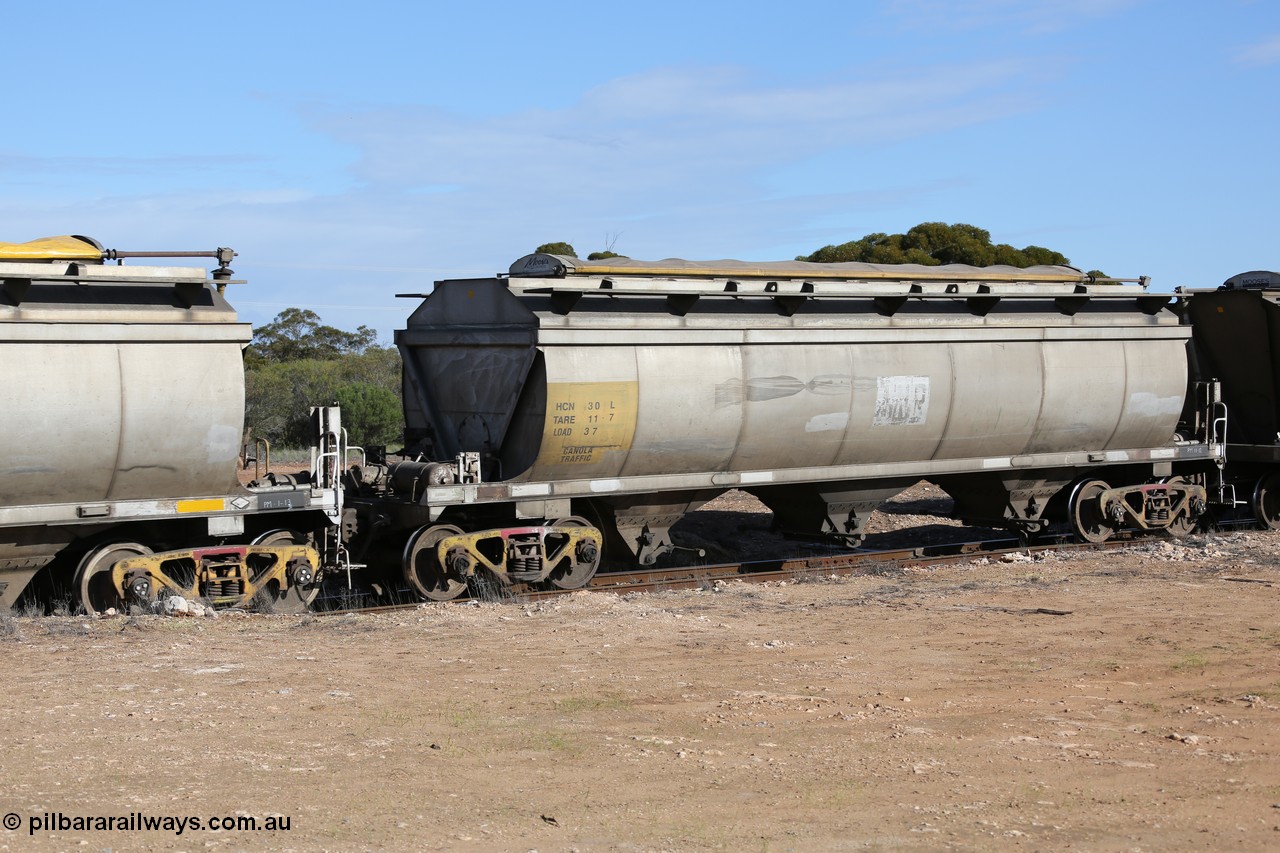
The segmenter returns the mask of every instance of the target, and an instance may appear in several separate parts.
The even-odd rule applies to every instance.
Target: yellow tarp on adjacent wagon
[[[0,242],[0,260],[101,260],[103,256],[102,249],[88,238],[67,235],[42,238],[24,243],[8,243]]]

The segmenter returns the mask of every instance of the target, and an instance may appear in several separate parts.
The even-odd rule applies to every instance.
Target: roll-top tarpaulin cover
[[[560,277],[568,275],[621,276],[633,275],[647,276],[828,279],[957,280],[977,280],[1023,282],[1089,282],[1090,276],[1073,267],[1044,265],[1022,268],[1007,266],[977,267],[957,264],[933,266],[919,264],[821,263],[798,261],[749,262],[736,260],[693,261],[680,259],[642,261],[619,257],[593,261],[551,254],[532,254],[521,258],[510,266],[509,275],[516,277]]]
[[[97,243],[89,238],[78,236],[67,235],[42,238],[24,243],[10,243],[0,242],[0,260],[84,260],[101,261],[103,257],[103,249]]]

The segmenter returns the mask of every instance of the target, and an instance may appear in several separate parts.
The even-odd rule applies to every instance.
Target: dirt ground
[[[873,850],[1275,850],[1280,841],[1280,535],[1236,532],[1178,542],[1152,541],[1122,554],[1056,554],[785,585],[724,584],[712,589],[619,597],[590,591],[552,600],[431,606],[385,615],[60,618],[6,618],[0,625],[0,677],[8,695],[0,710],[0,811],[19,828],[0,830],[0,850],[155,849],[205,850],[752,851]],[[76,829],[77,818],[200,817],[200,829]],[[288,830],[207,829],[209,817],[289,820]],[[760,520],[726,514],[723,521],[752,531]]]

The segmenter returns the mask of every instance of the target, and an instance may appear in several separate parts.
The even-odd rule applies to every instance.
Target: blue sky
[[[5,10],[9,132],[0,143],[0,240],[21,241],[59,233],[85,233],[121,250],[236,248],[234,303],[256,325],[288,306],[310,307],[335,326],[371,325],[388,341],[414,304],[393,294],[424,291],[438,278],[493,274],[543,241],[568,240],[583,254],[606,246],[636,258],[781,260],[876,231],[897,232],[923,221],[969,222],[1014,245],[1041,244],[1116,276],[1152,275],[1154,289],[1213,286],[1241,270],[1280,268],[1276,225],[1280,203],[1280,3],[1261,0],[1190,2],[1147,0],[902,0],[790,3],[756,8],[739,2],[543,3],[230,2],[210,6],[151,2],[12,4]]]

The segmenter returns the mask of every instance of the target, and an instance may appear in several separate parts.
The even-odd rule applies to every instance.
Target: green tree
[[[295,402],[294,388],[289,375],[277,365],[265,365],[259,368],[248,368],[245,373],[245,424],[252,436],[266,438],[274,443],[281,439],[290,425],[290,420],[297,413],[292,407]]]
[[[362,353],[376,346],[377,331],[362,325],[353,333],[322,324],[319,315],[307,309],[287,308],[276,316],[272,322],[255,329],[253,339],[246,351],[246,362],[250,364],[275,363],[313,359],[327,359]]]
[[[343,389],[354,385],[364,389],[350,398],[357,411],[343,416],[354,442],[391,443],[400,432],[401,363],[397,348],[377,346],[375,330],[360,327],[354,334],[323,325],[313,312],[292,308],[278,314],[276,320],[256,330],[253,345],[246,350],[245,424],[254,436],[268,439],[273,445],[304,446],[311,440],[310,407],[339,401]],[[391,400],[396,424],[387,427],[385,402]]]
[[[319,359],[264,364],[246,371],[246,423],[254,436],[267,438],[272,444],[295,447],[308,445],[311,437],[309,407],[330,404],[341,399],[342,389],[353,386],[378,389],[376,399],[392,401],[397,421],[393,429],[380,429],[381,421],[366,414],[350,415],[344,409],[343,418],[353,441],[358,444],[372,438],[375,444],[390,443],[400,431],[400,361],[395,348],[380,348],[362,355],[323,360]],[[368,408],[362,400],[357,403],[362,409]],[[367,392],[362,396],[372,399],[373,392]]]
[[[343,423],[352,442],[358,446],[387,445],[399,439],[403,426],[400,401],[395,393],[383,387],[372,383],[358,382],[344,385],[335,392],[335,400],[341,408]]]
[[[1069,264],[1069,260],[1062,254],[1046,248],[1034,245],[1029,245],[1021,251],[1026,255],[1033,265],[1046,265]]]
[[[572,245],[566,242],[552,242],[542,244],[535,249],[536,253],[550,254],[571,257],[578,257]]]
[[[627,258],[627,256],[611,251],[603,251],[593,252],[589,254],[587,259],[593,261],[610,259],[611,258]]]
[[[825,246],[806,256],[798,256],[796,260],[824,263],[859,262],[892,264],[911,263],[930,265],[949,264],[966,264],[976,266],[1003,264],[1019,267],[1047,264],[1070,264],[1066,256],[1043,247],[1030,245],[1020,250],[1008,244],[992,244],[989,231],[961,222],[951,225],[939,222],[926,222],[915,226],[903,234],[873,233],[843,244]]]

